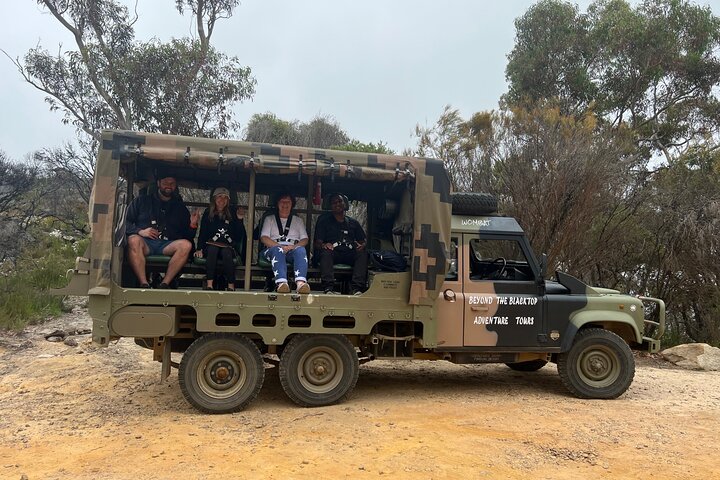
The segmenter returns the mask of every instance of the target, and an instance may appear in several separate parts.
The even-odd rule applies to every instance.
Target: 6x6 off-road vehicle
[[[568,274],[557,272],[554,280],[546,278],[545,261],[537,258],[517,220],[496,214],[495,199],[482,193],[451,193],[448,176],[440,160],[120,131],[105,131],[98,154],[90,211],[92,244],[71,273],[69,285],[58,293],[88,295],[94,341],[102,346],[119,337],[134,337],[138,343],[151,349],[164,377],[177,365],[181,389],[189,402],[203,412],[217,413],[238,411],[251,403],[262,387],[266,362],[277,362],[282,385],[289,398],[301,406],[323,406],[342,400],[355,388],[361,363],[377,359],[445,360],[456,363],[504,363],[514,370],[533,371],[555,362],[563,383],[573,395],[584,398],[616,398],[629,388],[635,371],[631,348],[657,352],[666,319],[662,300],[625,295],[617,291],[589,286]],[[246,207],[246,239],[253,239],[254,225],[272,208],[270,199],[277,191],[290,191],[299,198],[294,212],[303,218],[312,240],[317,219],[325,212],[322,192],[342,192],[351,204],[351,211],[366,228],[368,250],[399,258],[406,267],[390,271],[377,262],[369,271],[367,290],[361,295],[349,295],[348,266],[336,266],[335,275],[343,295],[326,295],[319,287],[319,271],[314,267],[309,270],[310,295],[266,291],[270,268],[258,259],[256,241],[237,246],[237,292],[202,290],[206,265],[191,257],[171,289],[140,288],[128,264],[124,230],[126,208],[137,195],[151,195],[160,171],[173,173],[190,208],[206,208],[212,188],[226,187],[234,203]],[[160,256],[147,258],[148,275],[160,281],[169,258]],[[178,365],[173,360],[172,352],[183,353]]]

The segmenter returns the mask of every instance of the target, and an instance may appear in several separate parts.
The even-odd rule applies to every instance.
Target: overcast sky
[[[317,114],[332,115],[350,136],[364,142],[384,141],[397,152],[417,144],[413,136],[415,124],[432,125],[447,104],[459,109],[465,117],[477,111],[496,108],[499,98],[506,90],[504,73],[508,54],[514,45],[514,21],[535,2],[528,0],[491,1],[487,0],[242,0],[233,17],[217,24],[213,39],[215,47],[251,67],[258,84],[253,100],[236,106],[236,118],[243,126],[253,113],[272,112],[282,119],[307,121]],[[21,79],[11,61],[0,56],[0,104],[3,110],[0,121],[0,147],[11,159],[22,160],[27,153],[40,148],[58,146],[74,137],[74,129],[61,123],[62,114],[49,111],[43,95]],[[22,57],[27,50],[39,43],[54,52],[59,42],[74,49],[72,37],[33,0],[12,0],[3,7],[4,22],[0,34],[0,47],[14,57]],[[174,0],[139,0],[136,39],[181,37],[193,34],[192,18],[176,13]],[[710,5],[716,15],[720,13],[720,0],[697,2]],[[577,2],[584,11],[590,2],[585,0]]]

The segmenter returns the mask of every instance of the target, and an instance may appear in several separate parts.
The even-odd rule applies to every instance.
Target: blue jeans
[[[271,263],[274,277],[275,284],[280,283],[287,282],[287,262],[294,266],[295,281],[307,281],[306,279],[308,264],[307,253],[305,247],[297,247],[286,254],[282,251],[282,246],[274,246],[267,249],[263,252],[264,257]]]

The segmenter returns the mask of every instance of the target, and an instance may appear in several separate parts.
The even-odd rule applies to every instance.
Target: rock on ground
[[[704,343],[692,343],[677,346],[663,350],[661,354],[664,358],[678,366],[695,370],[720,371],[720,348],[714,347]]]

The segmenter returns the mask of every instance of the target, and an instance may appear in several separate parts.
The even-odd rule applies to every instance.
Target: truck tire
[[[611,399],[616,398],[625,392],[632,382],[635,371],[635,365],[631,350],[624,340],[614,333],[600,328],[589,328],[578,332],[569,351],[559,354],[557,364],[559,374],[563,383],[568,390],[578,398],[595,399]]]
[[[203,336],[194,341],[183,355],[179,368],[179,382],[181,390],[187,401],[200,411],[207,413],[228,413],[240,411],[255,399],[261,389],[264,379],[264,362],[256,345],[246,337],[240,335],[227,333],[211,333]]]
[[[548,362],[544,360],[540,359],[534,359],[536,360],[524,361],[525,362],[506,363],[507,366],[513,370],[517,371],[526,372],[533,372],[538,370],[545,366]]]
[[[154,348],[154,341],[155,339],[151,337],[135,337],[134,339],[134,343],[139,346],[146,349],[153,350]]]
[[[469,192],[457,192],[452,194],[452,213],[462,215],[483,215],[492,214],[497,212],[497,199],[492,195],[487,193]]]
[[[296,335],[288,342],[280,358],[279,375],[282,387],[289,398],[298,405],[305,407],[314,407],[334,404],[345,398],[354,389],[359,373],[359,360],[354,347],[344,335]]]

